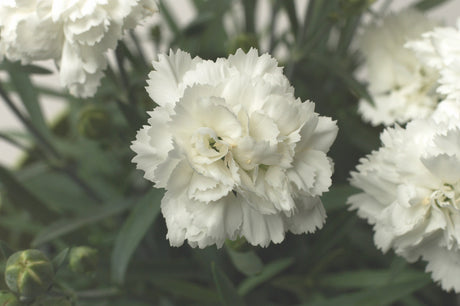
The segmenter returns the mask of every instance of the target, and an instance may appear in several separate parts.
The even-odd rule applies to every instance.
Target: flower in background
[[[243,237],[253,245],[267,246],[270,242],[281,243],[287,230],[297,234],[313,232],[324,224],[325,212],[319,196],[330,188],[333,163],[326,155],[336,136],[338,129],[335,122],[314,112],[314,103],[307,101],[303,103],[294,97],[294,91],[275,59],[266,54],[260,55],[252,48],[246,55],[241,49],[227,59],[219,58],[215,62],[191,56],[183,51],[172,52],[168,55],[160,55],[159,60],[152,63],[155,69],[149,76],[147,91],[159,106],[149,114],[148,124],[141,129],[131,147],[137,154],[133,160],[145,173],[145,178],[154,182],[156,187],[167,189],[160,206],[168,228],[167,236],[172,246],[181,246],[187,239],[190,246],[201,248],[215,244],[220,248],[225,240]]]
[[[405,129],[398,126],[386,129],[381,135],[382,147],[361,160],[356,172],[351,172],[351,184],[363,191],[347,199],[351,209],[356,209],[359,216],[366,219],[375,228],[374,242],[384,253],[393,247],[397,254],[412,262],[420,258],[428,262],[426,270],[432,273],[432,278],[440,282],[443,289],[460,291],[460,217],[460,105],[451,101],[440,102],[438,108],[430,118],[410,121]]]
[[[36,60],[54,59],[59,69],[61,83],[75,96],[88,97],[94,95],[103,75],[102,70],[107,66],[107,60],[104,54],[107,50],[115,48],[118,40],[122,37],[124,30],[133,28],[148,16],[158,10],[154,0],[116,0],[112,1],[104,0],[74,0],[68,1],[54,0],[27,0],[23,1],[12,0],[0,3],[0,57],[5,56],[11,60],[20,60],[24,63],[29,63]]]
[[[434,28],[435,24],[421,13],[413,9],[408,9],[395,14],[387,15],[380,23],[371,25],[366,28],[360,40],[360,49],[365,57],[365,66],[368,72],[365,79],[368,83],[368,90],[373,100],[373,104],[363,98],[359,103],[358,110],[364,120],[376,125],[382,124],[387,126],[396,123],[401,124],[416,118],[425,118],[431,114],[438,103],[439,98],[435,91],[438,75],[435,70],[418,60],[414,52],[406,48],[405,44],[408,40],[417,38],[423,33]]]
[[[457,28],[449,27],[438,27],[433,30],[422,35],[421,39],[412,41],[407,44],[408,47],[415,51],[418,57],[429,66],[438,71],[440,75],[439,82],[440,85],[437,90],[441,94],[447,97],[447,99],[460,100],[460,18],[457,21]]]

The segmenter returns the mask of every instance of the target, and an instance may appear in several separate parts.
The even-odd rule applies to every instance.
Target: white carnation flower
[[[220,248],[225,240],[244,236],[251,245],[267,246],[270,242],[281,243],[287,230],[297,234],[312,232],[323,225],[326,213],[318,196],[329,189],[333,168],[332,161],[326,155],[336,136],[338,130],[335,122],[314,112],[314,103],[307,101],[303,103],[292,95],[294,91],[275,59],[266,54],[259,56],[254,48],[246,54],[241,49],[227,59],[220,58],[215,61],[204,60],[179,50],[168,55],[160,55],[159,60],[152,63],[156,71],[150,72],[147,90],[151,97],[159,106],[150,113],[148,124],[139,131],[131,148],[137,153],[133,160],[145,173],[144,177],[154,182],[156,187],[167,189],[160,206],[168,228],[167,236],[172,246],[181,246],[187,239],[190,246],[201,248],[215,244]]]
[[[409,39],[415,39],[425,32],[434,28],[435,24],[421,13],[412,9],[408,9],[399,13],[386,16],[380,23],[372,24],[365,29],[360,41],[360,49],[365,57],[365,66],[367,74],[365,79],[368,83],[368,90],[373,99],[374,105],[364,99],[360,100],[358,110],[364,120],[376,125],[382,124],[387,126],[396,123],[401,124],[416,118],[425,118],[433,112],[438,102],[438,97],[435,91],[438,75],[436,71],[418,60],[415,54],[404,46]]]
[[[410,122],[405,129],[398,127],[386,129],[381,135],[382,147],[365,158],[361,159],[356,172],[351,173],[351,184],[363,191],[347,199],[352,209],[356,209],[359,216],[366,219],[375,228],[374,242],[384,253],[392,247],[397,254],[402,256],[412,263],[420,257],[428,262],[426,270],[432,272],[432,278],[440,282],[443,289],[460,292],[460,131],[460,105],[450,101],[440,103],[439,107],[430,119],[421,119]]]
[[[457,28],[449,27],[438,27],[431,31],[424,34],[422,39],[412,41],[407,44],[408,47],[414,50],[421,60],[438,71],[441,76],[439,80],[440,85],[437,90],[441,94],[447,96],[448,99],[460,100],[460,18],[457,21]]]
[[[94,95],[103,75],[102,70],[107,66],[107,60],[104,54],[107,50],[115,48],[118,40],[121,39],[124,30],[133,28],[146,17],[156,11],[157,7],[154,0],[71,0],[67,1],[57,0],[8,0],[0,3],[0,57],[4,55],[11,60],[21,60],[24,64],[37,60],[53,59],[59,68],[61,82],[73,95],[85,97]]]

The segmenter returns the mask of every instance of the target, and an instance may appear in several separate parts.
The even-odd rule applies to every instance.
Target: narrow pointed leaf
[[[241,297],[238,293],[234,286],[224,272],[218,268],[214,262],[212,262],[211,267],[212,272],[213,276],[222,305],[228,306],[239,305],[245,305]]]
[[[65,262],[67,258],[70,251],[70,248],[65,248],[67,249],[62,250],[59,254],[52,259],[52,263],[54,268],[54,270],[56,273]]]
[[[281,272],[291,266],[294,262],[294,258],[285,258],[283,259],[277,260],[265,266],[263,270],[257,275],[250,277],[246,279],[239,285],[238,289],[238,293],[242,296],[244,296],[250,292],[250,291],[268,281]]]
[[[127,267],[134,252],[145,235],[147,231],[151,226],[160,212],[160,201],[164,194],[160,190],[151,188],[153,189],[140,199],[124,224],[117,236],[112,254],[111,261],[112,280],[119,284],[123,283]]]
[[[226,249],[233,264],[237,270],[247,276],[252,276],[257,274],[261,272],[263,268],[263,264],[261,260],[254,251],[241,252],[233,250],[228,247]]]
[[[122,212],[131,206],[133,201],[132,199],[122,199],[112,203],[108,203],[101,207],[88,212],[78,217],[70,219],[65,218],[53,223],[40,232],[32,242],[32,246],[37,246],[72,232],[83,227],[97,222],[108,217],[115,215]]]

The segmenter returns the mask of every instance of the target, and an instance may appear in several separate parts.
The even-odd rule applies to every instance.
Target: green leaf
[[[71,219],[65,218],[53,223],[40,232],[38,234],[32,242],[32,246],[37,246],[72,232],[83,227],[97,222],[101,220],[119,213],[122,212],[131,206],[133,201],[132,199],[121,199],[113,203],[105,204],[104,206],[96,208],[80,216]]]
[[[280,1],[279,1],[282,6],[286,11],[288,15],[292,32],[295,33],[297,33],[299,24],[298,22],[295,4],[294,1],[288,1],[282,0]]]
[[[238,292],[241,296],[245,296],[247,294],[252,290],[258,286],[268,281],[275,276],[292,265],[294,262],[294,258],[285,258],[283,259],[277,260],[265,266],[263,270],[257,275],[248,278],[243,281],[238,287]]]
[[[57,272],[64,263],[66,260],[70,251],[70,248],[66,248],[63,250],[57,255],[52,259],[52,263],[54,268],[55,273]]]
[[[38,92],[35,87],[32,83],[27,73],[23,68],[19,62],[14,62],[4,61],[4,64],[8,71],[11,83],[20,97],[29,115],[31,121],[34,126],[45,136],[49,136],[49,130],[46,124],[40,105],[38,97]]]
[[[435,7],[440,5],[447,1],[448,0],[421,0],[414,4],[414,7],[418,9],[418,10],[425,11],[432,9]]]
[[[181,280],[167,279],[158,279],[152,278],[151,281],[156,287],[172,295],[181,297],[200,302],[214,303],[218,301],[218,296],[215,291],[209,289],[199,285],[192,282],[185,281]]]
[[[244,302],[229,279],[222,270],[219,269],[213,261],[211,264],[211,268],[213,276],[222,305],[245,305]]]
[[[169,27],[169,28],[173,33],[175,38],[176,37],[181,35],[180,29],[177,23],[174,19],[169,10],[167,6],[164,2],[165,1],[161,0],[159,2],[159,7],[161,16],[165,19],[166,23]]]
[[[38,163],[36,163],[18,171],[18,177],[27,185],[29,189],[33,191],[36,196],[54,210],[61,212],[72,212],[76,213],[86,211],[92,208],[97,203],[79,188],[75,183],[62,173],[51,169],[45,165]],[[53,192],[50,193],[49,186],[53,186]]]
[[[426,278],[425,277],[425,273],[413,270],[404,271],[395,276],[391,270],[361,270],[357,271],[350,271],[332,274],[321,275],[319,282],[322,286],[340,289],[353,289],[374,288],[377,286],[383,286],[389,283],[404,283]]]
[[[157,189],[152,189],[138,202],[121,229],[115,241],[114,248],[112,252],[111,261],[112,280],[119,284],[123,283],[127,267],[134,252],[144,236],[155,220],[160,211],[160,202],[164,193]]]
[[[249,33],[254,33],[255,31],[255,9],[257,1],[258,0],[244,0],[246,1],[242,1],[244,8],[244,12],[246,27],[246,32]]]
[[[8,170],[0,165],[0,184],[4,186],[8,193],[8,197],[17,207],[22,209],[34,216],[34,218],[43,222],[48,222],[54,219],[56,216],[55,212],[50,210],[44,202],[43,202],[33,193],[24,185],[16,179],[14,175]]]
[[[233,250],[229,247],[225,247],[233,264],[237,270],[247,276],[252,276],[261,272],[263,268],[263,264],[261,260],[254,251],[237,251]]]
[[[352,293],[329,299],[312,303],[304,304],[310,306],[324,306],[347,305],[374,306],[372,305],[389,305],[403,298],[424,287],[432,281],[426,273],[424,277],[419,278],[405,282],[393,283],[383,286],[375,287],[371,289],[358,292]]]
[[[327,212],[329,212],[346,208],[346,202],[348,197],[358,192],[359,190],[349,185],[345,184],[336,184],[331,187],[330,190],[322,195],[321,199],[325,207]]]
[[[14,251],[8,246],[6,242],[0,240],[0,256],[1,254],[0,260],[4,259],[6,260],[10,255],[14,253]]]

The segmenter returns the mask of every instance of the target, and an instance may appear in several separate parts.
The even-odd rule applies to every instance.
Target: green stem
[[[42,147],[51,154],[55,158],[60,159],[61,157],[60,155],[47,140],[34,126],[31,122],[18,108],[14,103],[6,92],[0,84],[0,96],[2,97],[6,104],[15,115],[23,124],[26,128],[35,138],[40,145]]]
[[[116,61],[118,66],[122,84],[127,94],[128,99],[130,104],[135,105],[136,105],[136,97],[134,91],[131,90],[131,88],[128,75],[125,69],[124,64],[124,56],[121,48],[117,47],[116,51],[115,49]]]
[[[0,138],[4,140],[10,144],[14,146],[23,151],[27,151],[28,148],[22,144],[18,141],[13,138],[12,137],[0,132]]]
[[[149,68],[148,67],[148,66],[144,52],[136,34],[135,34],[134,30],[132,30],[128,32],[135,46],[142,64],[145,69]]]

